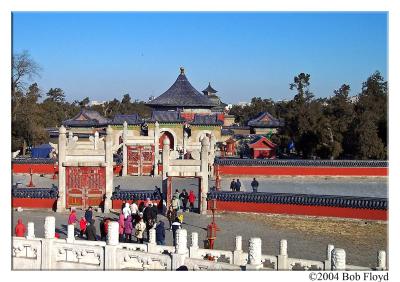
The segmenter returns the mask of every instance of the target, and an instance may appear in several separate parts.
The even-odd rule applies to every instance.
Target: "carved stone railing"
[[[248,253],[242,251],[242,236],[235,236],[235,251],[202,249],[198,245],[198,233],[194,232],[191,235],[191,243],[188,249],[187,232],[184,228],[177,230],[177,241],[176,246],[161,246],[155,244],[155,229],[150,230],[150,242],[144,244],[130,243],[119,243],[119,226],[117,221],[110,222],[108,227],[107,242],[97,241],[75,240],[75,232],[73,224],[68,226],[68,234],[66,239],[55,239],[55,218],[50,216],[45,218],[45,238],[35,238],[33,222],[28,222],[28,237],[13,237],[12,250],[13,269],[47,270],[56,269],[72,269],[115,270],[129,269],[138,270],[175,270],[185,265],[190,270],[322,270],[387,270],[386,259],[386,252],[382,250],[377,253],[377,266],[373,268],[346,264],[346,250],[336,248],[332,245],[328,245],[326,251],[326,259],[322,261],[288,257],[287,240],[280,240],[279,255],[270,255],[262,254],[262,242],[260,238],[249,238]]]
[[[299,160],[297,159],[293,160],[273,159],[275,160],[265,159],[250,159],[216,158],[214,164],[224,166],[267,166],[290,167],[296,167],[300,166],[309,167],[388,167],[388,161],[380,160]]]

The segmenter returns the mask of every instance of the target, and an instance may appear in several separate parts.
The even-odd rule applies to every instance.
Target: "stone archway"
[[[173,150],[175,149],[175,145],[176,139],[173,133],[169,131],[159,131],[163,133],[160,135],[159,142],[159,148],[163,148],[163,142],[165,138],[167,138],[169,139],[170,149]]]

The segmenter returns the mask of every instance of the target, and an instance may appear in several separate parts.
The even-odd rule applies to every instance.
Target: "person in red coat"
[[[80,237],[82,238],[85,236],[83,236],[86,232],[87,222],[85,218],[86,217],[81,217],[79,224],[80,224]]]
[[[192,212],[194,208],[194,205],[196,197],[193,191],[191,190],[188,197],[189,202],[190,206],[190,211]]]
[[[22,219],[20,218],[19,217],[18,222],[15,228],[15,235],[18,237],[24,237],[25,231],[26,233],[26,228],[24,224],[22,223]]]

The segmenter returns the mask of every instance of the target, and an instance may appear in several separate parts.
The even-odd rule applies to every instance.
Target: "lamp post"
[[[214,245],[214,242],[216,238],[216,232],[220,230],[216,224],[215,221],[215,212],[217,208],[216,206],[217,202],[217,200],[216,199],[213,199],[209,200],[210,209],[211,209],[213,216],[212,222],[207,226],[207,237],[209,245],[209,249],[213,249]]]
[[[26,186],[29,187],[35,187],[35,185],[33,183],[33,174],[32,167],[30,167],[30,181],[28,185]]]

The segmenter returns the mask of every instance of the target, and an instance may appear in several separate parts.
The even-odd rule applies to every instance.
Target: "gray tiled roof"
[[[270,113],[266,112],[261,112],[257,117],[253,119],[248,122],[248,126],[255,127],[268,128],[272,128],[284,126],[284,122],[277,119],[273,117]]]
[[[184,73],[183,67],[181,69],[181,73],[178,77],[174,84],[165,92],[156,98],[146,104],[152,106],[177,107],[203,107],[210,108],[216,106],[207,97],[203,95],[194,88],[190,83]]]
[[[73,127],[80,127],[80,126],[84,127],[93,126],[93,127],[98,126],[102,126],[107,125],[110,121],[110,120],[102,116],[96,111],[91,110],[81,109],[81,111],[76,115],[73,118],[63,121],[63,125]],[[82,115],[85,119],[86,117],[86,120],[78,120],[78,118]]]
[[[117,125],[121,125],[126,121],[128,125],[133,125],[142,123],[142,119],[140,117],[137,113],[132,113],[134,114],[119,114],[115,115],[114,119],[112,120],[111,124]]]
[[[209,84],[207,88],[202,91],[204,94],[211,93],[215,94],[215,93],[219,92],[218,91],[211,87],[210,82],[209,83]]]
[[[191,123],[190,121],[191,124],[196,125],[222,125],[223,123],[223,121],[219,120],[217,115],[216,114],[208,115],[195,114],[194,119]]]
[[[150,121],[153,122],[157,121],[160,123],[175,122],[182,122],[186,121],[184,119],[180,117],[180,115],[178,111],[153,111],[152,114]]]

